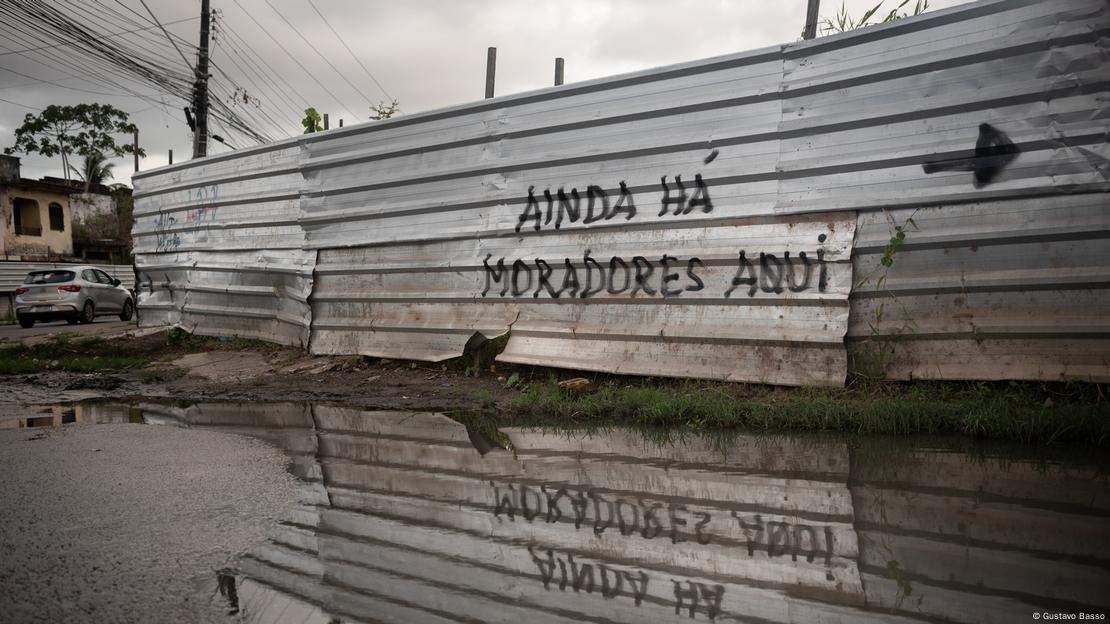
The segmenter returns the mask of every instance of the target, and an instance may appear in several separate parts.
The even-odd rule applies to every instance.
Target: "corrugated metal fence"
[[[982,2],[841,35],[518,95],[328,132],[136,175],[136,248],[144,323],[169,321],[203,333],[234,333],[308,346],[316,353],[350,353],[432,360],[455,357],[477,342],[512,331],[502,360],[626,373],[702,377],[788,384],[841,384],[851,352],[857,370],[891,377],[1110,379],[1110,244],[1108,111],[1110,10],[1102,0],[1031,1]]]

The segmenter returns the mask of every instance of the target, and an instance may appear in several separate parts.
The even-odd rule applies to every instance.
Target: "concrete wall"
[[[0,249],[5,255],[73,255],[72,229],[73,225],[68,193],[24,187],[15,184],[0,188],[0,203],[3,207],[4,226],[3,239]],[[15,230],[15,211],[18,200],[28,200],[37,204],[38,226],[42,228],[39,236],[17,234]],[[49,207],[50,203],[56,203],[63,208],[63,231],[50,229]],[[23,226],[33,225],[33,222],[24,221]]]

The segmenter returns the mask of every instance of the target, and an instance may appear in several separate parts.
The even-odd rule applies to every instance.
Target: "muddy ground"
[[[532,375],[531,370],[482,361],[477,365],[472,357],[439,364],[407,362],[357,356],[311,356],[302,350],[258,342],[169,335],[168,331],[141,330],[89,343],[75,337],[71,352],[93,357],[135,356],[147,362],[136,368],[90,372],[51,370],[51,361],[43,360],[41,372],[0,377],[0,404],[50,403],[95,398],[129,399],[163,397],[178,400],[305,400],[337,402],[367,408],[447,411],[470,408],[492,399],[506,399],[516,393],[504,387],[512,371]],[[25,344],[42,345],[47,338],[26,339]]]

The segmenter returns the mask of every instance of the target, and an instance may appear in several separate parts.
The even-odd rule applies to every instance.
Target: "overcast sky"
[[[370,103],[397,98],[403,115],[482,99],[487,46],[498,47],[497,95],[518,93],[552,85],[555,57],[565,57],[567,83],[753,49],[797,40],[804,22],[805,0],[362,0],[210,0],[218,13],[212,59],[232,80],[218,73],[214,79],[226,102],[237,87],[256,100],[248,105],[237,98],[232,106],[261,132],[279,139],[301,133],[299,110],[308,104],[346,124],[368,121]],[[143,169],[164,165],[172,148],[176,163],[191,156],[191,134],[182,115],[183,100],[159,93],[151,85],[118,80],[122,86],[149,97],[122,95],[121,88],[80,70],[79,60],[65,45],[31,53],[23,50],[59,42],[29,39],[17,29],[0,29],[0,75],[0,147],[10,146],[24,115],[52,104],[109,103],[132,114],[147,154],[140,164]],[[52,0],[51,4],[75,16],[89,29],[106,35],[136,27],[113,19],[109,8],[133,16],[148,15],[140,0]],[[196,46],[199,24],[200,0],[145,0],[156,16],[170,31]],[[112,38],[158,50],[181,71],[191,71],[160,30]],[[61,176],[61,160],[22,155],[23,177]],[[130,157],[116,160],[115,181],[129,183],[133,165]],[[859,17],[878,0],[845,0],[847,13]],[[244,136],[214,128],[239,148],[254,144]],[[821,15],[832,17],[841,4],[825,0]],[[959,0],[933,0],[930,11],[963,3]],[[182,51],[192,64],[195,50],[182,46]],[[210,154],[230,149],[213,142]],[[346,41],[365,69],[346,51]],[[323,13],[331,27],[320,18],[313,5]],[[290,23],[312,44],[306,45]],[[886,0],[891,9],[901,0]]]

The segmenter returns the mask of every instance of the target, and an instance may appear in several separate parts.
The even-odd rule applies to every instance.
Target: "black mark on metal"
[[[926,174],[930,174],[943,171],[973,171],[975,188],[987,186],[1020,153],[1020,149],[1001,131],[985,122],[979,125],[979,133],[973,157],[928,161],[923,164],[923,169]]]

